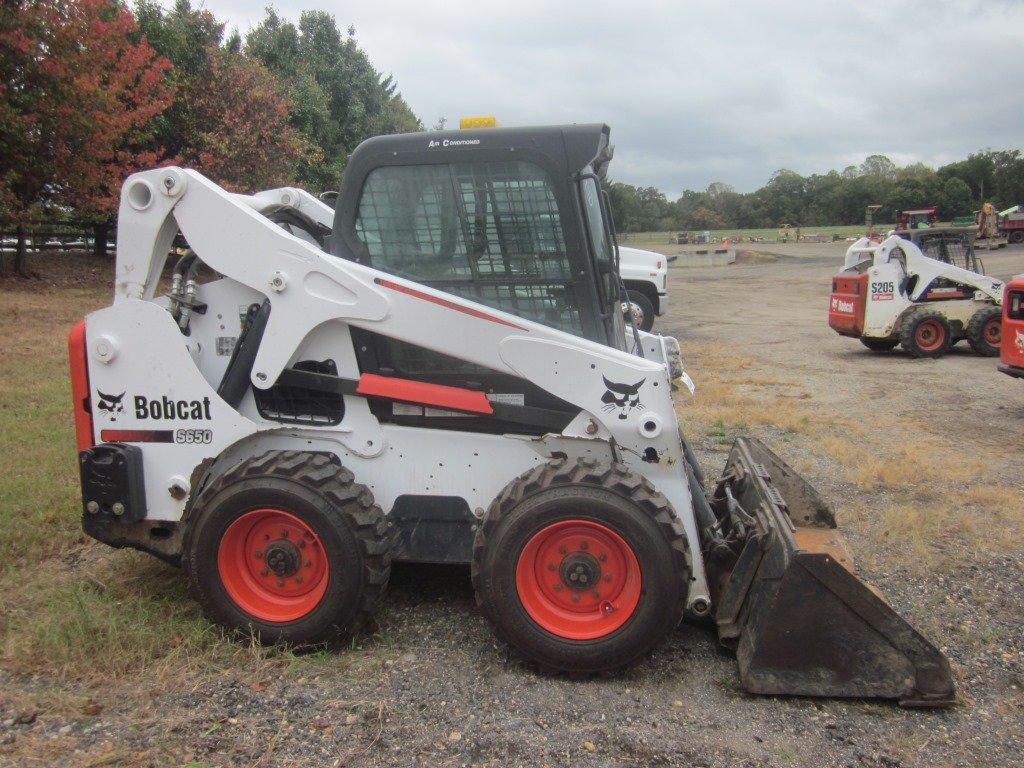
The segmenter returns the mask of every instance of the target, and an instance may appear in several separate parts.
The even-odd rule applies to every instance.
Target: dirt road
[[[698,387],[696,398],[680,397],[679,410],[709,473],[721,467],[731,434],[750,430],[763,437],[819,486],[834,506],[868,577],[950,654],[963,703],[945,711],[908,711],[877,702],[755,698],[739,690],[734,659],[718,651],[712,630],[684,625],[650,657],[620,677],[587,681],[545,676],[509,657],[474,609],[467,570],[396,567],[376,633],[345,647],[307,657],[252,655],[252,659],[154,680],[146,670],[98,685],[0,671],[0,765],[463,766],[1012,766],[1024,751],[1024,639],[1024,543],[1014,533],[1020,520],[991,511],[1019,504],[1017,472],[1024,425],[1024,385],[996,372],[994,361],[959,351],[940,361],[913,361],[897,353],[876,355],[828,330],[825,319],[827,291],[842,249],[820,245],[780,247],[774,263],[671,271],[671,309],[655,329],[679,336]],[[151,591],[171,592],[174,603],[187,600],[174,588],[180,574],[143,556],[105,551]],[[23,724],[26,704],[53,690],[102,702],[102,712],[87,714],[56,705]],[[1024,250],[986,258],[992,274],[1024,273]],[[81,578],[77,559],[70,559],[66,578]],[[919,548],[908,547],[903,532],[912,532]],[[96,550],[86,543],[83,560]]]
[[[679,269],[671,271],[671,312],[659,322],[659,331],[690,341],[712,340],[725,342],[804,382],[821,408],[840,411],[853,408],[919,419],[925,429],[953,429],[971,441],[1006,443],[1008,434],[1020,434],[1024,423],[1024,391],[1019,382],[996,373],[997,360],[976,358],[963,341],[943,361],[917,361],[897,352],[890,354],[874,354],[854,340],[839,336],[828,327],[826,317],[829,280],[840,268],[847,243],[752,246],[779,257],[778,262],[717,268]],[[1024,271],[1024,249],[1018,246],[980,253],[988,274],[1004,279]]]

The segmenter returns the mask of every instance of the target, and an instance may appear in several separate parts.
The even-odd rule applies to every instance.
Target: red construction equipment
[[[1024,275],[1019,275],[1008,283],[1004,297],[1000,354],[1001,360],[1000,371],[1016,378],[1024,378]]]

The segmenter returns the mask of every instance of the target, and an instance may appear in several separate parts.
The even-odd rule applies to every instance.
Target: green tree
[[[969,186],[974,204],[979,207],[982,201],[994,193],[996,187],[995,180],[995,166],[990,152],[979,152],[970,155],[965,160],[949,164],[938,169],[938,175],[945,180],[953,177],[960,178]]]
[[[1000,209],[1015,205],[1024,204],[1024,157],[1019,150],[1006,150],[992,153],[994,185],[995,183],[994,196]]]
[[[938,216],[942,219],[952,219],[957,217],[970,215],[973,209],[973,204],[970,187],[961,178],[951,177],[942,182],[942,198],[939,202]]]
[[[895,181],[897,174],[897,168],[890,158],[884,155],[876,154],[867,157],[860,167],[859,172],[861,176],[876,176],[888,181]]]
[[[798,174],[786,168],[775,172],[767,184],[756,193],[760,199],[767,215],[774,225],[785,224],[803,224],[805,200],[805,179]]]
[[[639,231],[640,209],[636,187],[620,182],[611,182],[606,187],[616,229],[621,232],[632,232]]]
[[[202,91],[210,77],[210,50],[220,47],[224,31],[224,24],[218,21],[210,12],[200,8],[193,8],[189,0],[177,0],[168,11],[156,0],[139,0],[135,8],[140,33],[158,53],[167,58],[173,65],[168,77],[179,95],[169,109],[154,122],[154,139],[156,144],[164,148],[170,157],[178,159],[188,155],[187,148],[191,146],[196,135],[205,129],[194,111],[194,95]]]
[[[691,215],[687,223],[687,228],[702,230],[721,229],[727,226],[725,219],[717,212],[709,208],[703,206],[696,209]]]
[[[352,26],[342,35],[333,16],[325,11],[303,11],[296,26],[268,8],[266,17],[247,37],[245,50],[287,83],[293,101],[292,122],[320,151],[318,159],[304,164],[299,170],[301,180],[316,189],[336,189],[349,154],[363,139],[380,134],[422,129],[421,123],[398,93],[393,79],[378,72],[358,45]]]
[[[945,220],[968,214],[980,204],[980,191],[1002,208],[1024,202],[1024,153],[1020,150],[985,151],[970,155],[967,159],[936,170],[919,161],[900,168],[884,155],[870,155],[860,164],[806,177],[786,169],[778,170],[764,186],[752,193],[739,193],[723,182],[712,182],[705,191],[686,190],[672,203],[666,203],[656,189],[617,183],[608,186],[618,229],[626,232],[696,228],[770,228],[783,223],[820,226],[863,223],[868,205],[883,205],[874,216],[875,221],[893,221],[898,210],[935,205],[940,219]]]

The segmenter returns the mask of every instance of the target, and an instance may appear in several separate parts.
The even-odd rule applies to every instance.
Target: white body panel
[[[621,461],[649,479],[667,497],[686,529],[692,572],[688,603],[710,600],[671,395],[670,361],[679,360],[678,346],[647,333],[640,338],[650,357],[643,358],[332,256],[267,220],[256,211],[293,193],[307,216],[329,223],[334,213],[313,197],[290,189],[249,196],[229,194],[195,171],[169,168],[135,174],[124,184],[119,220],[116,287],[113,305],[86,317],[86,333],[91,395],[125,393],[120,413],[94,411],[94,439],[101,442],[104,429],[172,431],[171,442],[146,444],[143,454],[148,519],[175,521],[181,517],[193,484],[212,461],[222,466],[271,447],[331,451],[370,489],[385,512],[401,494],[461,496],[480,515],[504,486],[520,474],[558,454]],[[270,388],[284,369],[299,359],[332,357],[342,378],[360,378],[349,329],[353,325],[525,379],[579,408],[581,413],[560,433],[536,437],[486,434],[382,424],[371,412],[366,398],[346,395],[344,419],[335,427],[290,426],[260,418],[250,391],[236,411],[215,394],[247,305],[268,298],[272,309],[251,376],[253,388]],[[211,308],[192,316],[189,336],[183,335],[153,294],[174,235],[179,228],[201,261],[225,278],[199,286],[196,298]],[[636,407],[614,408],[602,402],[606,379],[639,385]],[[138,400],[194,403],[168,416],[134,408]]]

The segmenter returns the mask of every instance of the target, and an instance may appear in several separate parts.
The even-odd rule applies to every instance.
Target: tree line
[[[765,185],[751,193],[739,193],[727,184],[716,182],[703,191],[687,190],[672,202],[659,189],[612,182],[608,187],[617,229],[626,232],[766,228],[784,224],[810,226],[854,224],[863,223],[868,205],[882,205],[874,215],[874,222],[894,222],[897,210],[935,206],[940,221],[970,215],[988,199],[1000,209],[1024,203],[1024,156],[1019,149],[978,151],[964,160],[934,169],[921,163],[899,167],[885,155],[869,155],[862,164],[806,177],[787,169],[776,171]]]
[[[177,0],[169,10],[154,0],[137,0],[133,6],[114,0],[10,0],[0,4],[0,228],[18,233],[14,269],[25,273],[26,235],[33,223],[63,221],[94,227],[97,250],[103,253],[113,224],[123,178],[139,169],[173,163],[194,168],[231,190],[251,190],[296,183],[318,190],[337,188],[348,155],[363,139],[377,134],[421,130],[423,125],[399,93],[393,78],[377,71],[358,44],[354,27],[342,31],[331,14],[321,11],[304,11],[296,24],[268,9],[262,22],[244,37],[189,0]]]

